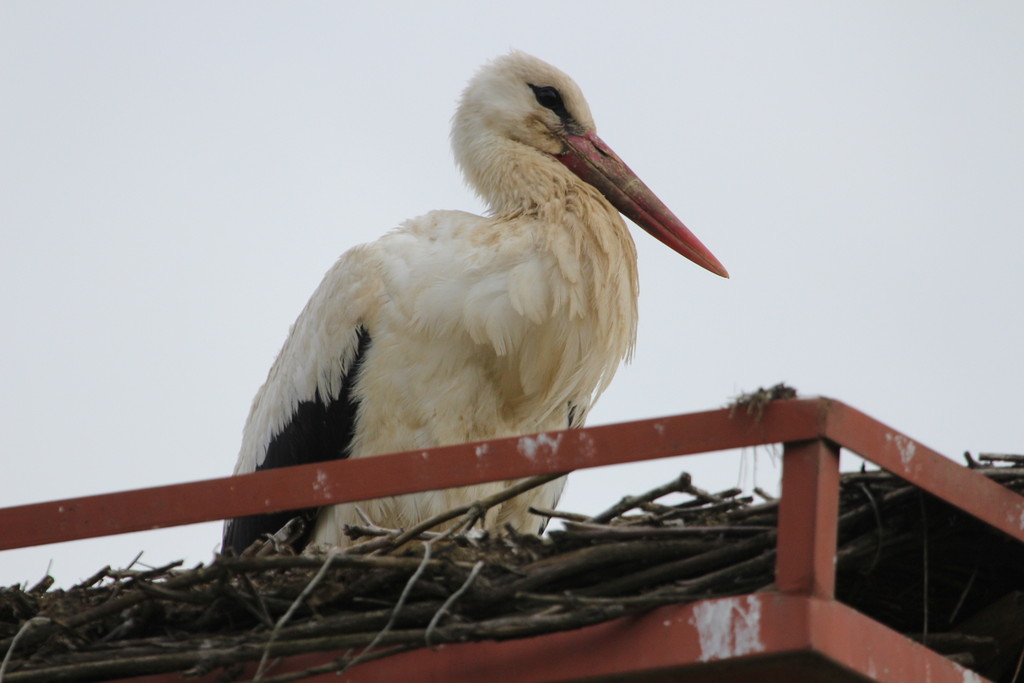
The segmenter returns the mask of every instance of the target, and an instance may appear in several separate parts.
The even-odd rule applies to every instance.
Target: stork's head
[[[527,145],[553,156],[565,150],[564,135],[571,131],[578,133],[595,128],[588,105],[576,83],[561,71],[541,60],[519,51],[514,51],[488,63],[476,74],[463,93],[453,132],[457,152],[460,135],[466,143],[467,134],[491,134]]]
[[[555,160],[601,192],[614,207],[659,240],[692,261],[718,275],[728,277],[727,271],[711,253],[598,136],[588,105],[576,83],[561,71],[541,60],[521,52],[514,51],[485,65],[467,85],[453,120],[452,141],[456,159],[470,182],[490,201],[489,189],[496,189],[503,182],[497,157],[508,142],[517,143]]]

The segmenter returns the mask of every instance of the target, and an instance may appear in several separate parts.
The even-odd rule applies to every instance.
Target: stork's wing
[[[347,374],[342,380],[342,392],[335,398],[323,397],[318,389],[312,399],[299,402],[283,430],[271,439],[262,462],[254,471],[346,458],[353,435],[358,402],[352,395],[351,389],[356,380],[371,339],[366,329],[361,326],[358,330],[358,347]],[[305,521],[304,531],[292,544],[296,551],[300,551],[308,540],[319,508],[313,508],[258,515],[230,520],[225,525],[223,549],[240,553],[257,539],[276,532],[292,518],[298,516]]]
[[[256,395],[244,430],[242,447],[234,474],[243,474],[275,468],[319,462],[348,457],[359,403],[352,391],[371,345],[371,333],[363,319],[365,294],[373,285],[373,275],[366,267],[364,250],[356,248],[343,256],[327,274],[294,325],[264,384]],[[239,553],[257,539],[276,532],[293,517],[302,516],[306,522],[304,534],[291,544],[299,552],[308,540],[318,507],[227,520],[224,527],[223,550]]]

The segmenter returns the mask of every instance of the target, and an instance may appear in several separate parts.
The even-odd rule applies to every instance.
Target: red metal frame
[[[839,483],[839,448],[834,444],[821,439],[787,444],[783,458],[783,477],[778,522],[779,532],[776,557],[776,588],[783,593],[828,598],[833,597],[835,585],[834,559],[836,550]]]
[[[1024,543],[1024,498],[837,400],[820,398],[771,402],[759,418],[723,410],[306,466],[232,477],[0,509],[0,550],[463,485],[643,460],[776,443],[784,443],[782,498],[780,502],[775,592],[676,606],[571,632],[500,643],[478,643],[416,651],[355,667],[344,680],[501,681],[563,681],[612,676],[643,680],[776,680],[767,673],[786,671],[784,680],[852,680],[910,681],[926,670],[930,681],[983,681],[980,677],[833,600],[834,594],[840,447],[849,450]],[[285,659],[280,671],[302,669],[339,653]],[[175,675],[134,679],[149,682],[178,680]]]
[[[984,683],[983,678],[836,601],[766,592],[749,595],[659,608],[643,614],[570,631],[517,640],[446,645],[435,650],[417,650],[357,666],[342,677],[332,672],[301,679],[312,683],[412,681],[419,683],[567,683],[571,681],[655,681],[691,683],[725,683],[730,681],[799,683],[883,681],[891,683]],[[325,664],[345,653],[330,652],[284,658],[268,675],[281,675]],[[179,674],[127,678],[122,683],[180,683]],[[188,680],[192,683],[217,683],[221,674],[216,672]],[[250,680],[257,668],[251,664],[239,672],[238,680]]]

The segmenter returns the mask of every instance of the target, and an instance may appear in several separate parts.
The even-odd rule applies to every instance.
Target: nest
[[[273,554],[273,540],[243,557],[218,557],[209,565],[102,571],[76,587],[57,591],[44,582],[26,591],[17,586],[0,590],[0,652],[5,653],[3,680],[8,683],[99,680],[172,671],[194,676],[221,668],[229,681],[243,664],[307,652],[339,650],[349,654],[322,667],[280,676],[261,669],[258,679],[274,683],[347,668],[361,661],[443,643],[518,638],[585,626],[664,605],[747,593],[772,588],[778,503],[764,494],[758,501],[736,489],[715,493],[699,490],[685,473],[668,484],[620,502],[593,518],[541,510],[539,514],[561,518],[564,527],[543,538],[510,533],[492,537],[470,528],[493,500],[458,510],[447,517],[459,522],[442,534],[421,527],[402,534],[369,526],[348,530],[360,542],[344,552],[323,556]],[[875,471],[842,475],[836,598],[871,617],[996,680],[1013,681],[1024,641],[1024,546],[889,474]],[[1024,463],[979,466],[977,471],[1019,492],[1024,491]],[[685,493],[684,502],[668,505],[656,501],[672,492]],[[549,478],[537,477],[523,485],[538,485]]]

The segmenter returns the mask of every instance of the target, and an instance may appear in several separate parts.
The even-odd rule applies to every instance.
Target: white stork
[[[328,272],[298,318],[250,409],[235,474],[339,458],[352,458],[583,426],[588,410],[633,348],[637,324],[638,279],[635,246],[619,211],[674,250],[715,274],[728,278],[725,268],[597,136],[589,108],[577,84],[555,67],[516,50],[483,66],[465,89],[453,120],[451,136],[455,157],[468,182],[489,206],[487,217],[456,211],[434,211],[409,221],[378,240],[346,251]],[[362,502],[358,506],[378,525],[401,529],[456,505],[490,495],[509,483],[492,483]],[[554,507],[565,483],[562,478],[511,500],[488,514],[487,527],[535,531],[541,524],[526,511],[530,505]],[[361,522],[352,503],[305,511],[312,524],[308,540],[314,547],[345,546],[344,525]],[[295,512],[228,520],[223,545],[238,552],[265,533],[277,531]]]

